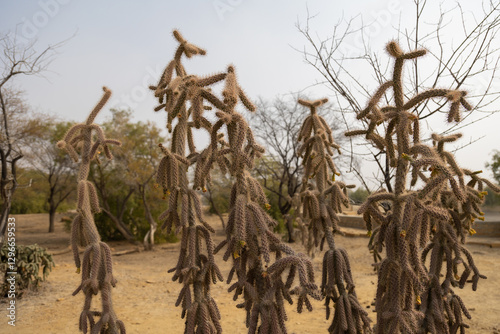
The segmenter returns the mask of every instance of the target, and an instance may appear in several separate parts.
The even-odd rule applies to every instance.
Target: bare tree
[[[23,158],[22,143],[28,133],[32,133],[36,128],[36,123],[29,120],[27,106],[16,91],[10,85],[15,78],[24,75],[37,75],[46,70],[52,59],[54,52],[61,44],[47,47],[40,52],[35,51],[34,43],[26,45],[19,45],[14,34],[5,34],[0,37],[0,46],[3,50],[0,54],[0,108],[1,112],[0,141],[0,161],[1,165],[0,194],[2,201],[0,212],[0,244],[2,244],[8,221],[13,195],[18,185],[16,169],[18,161]]]
[[[202,196],[208,201],[210,208],[210,212],[216,214],[221,222],[222,227],[225,231],[226,226],[225,225],[224,218],[222,214],[227,212],[229,208],[231,185],[231,181],[227,174],[222,173],[219,168],[215,168],[212,172],[211,178],[209,182],[207,182],[205,191],[202,192]]]
[[[74,164],[70,157],[62,151],[56,147],[57,141],[62,138],[71,125],[69,122],[59,122],[50,118],[40,122],[40,126],[41,130],[37,136],[34,136],[33,141],[28,147],[28,152],[26,152],[27,162],[45,178],[48,184],[49,188],[47,200],[49,208],[49,227],[48,232],[51,233],[55,231],[55,215],[60,204],[68,198],[75,189],[76,175],[76,169]]]
[[[457,1],[450,9],[449,3],[440,5],[440,14],[435,18],[430,2],[423,0],[414,0],[413,21],[395,17],[393,26],[385,29],[377,18],[367,24],[361,16],[337,23],[330,38],[319,38],[310,27],[312,17],[308,16],[306,23],[296,25],[309,44],[302,50],[305,60],[323,76],[325,85],[334,92],[334,97],[345,121],[346,130],[351,130],[349,124],[364,107],[364,103],[372,93],[370,87],[375,88],[388,81],[390,76],[390,67],[377,52],[372,51],[370,43],[373,37],[385,37],[389,40],[393,39],[411,49],[424,48],[439,51],[430,53],[423,59],[414,59],[407,69],[409,78],[403,83],[408,91],[418,92],[439,87],[445,89],[464,89],[481,92],[468,95],[476,114],[483,115],[473,120],[468,112],[458,124],[441,131],[443,135],[471,124],[491,115],[494,111],[494,104],[500,97],[500,91],[493,82],[500,64],[500,49],[495,41],[500,30],[500,2],[484,2],[480,18],[464,10]],[[370,157],[377,165],[382,178],[377,174],[373,180],[383,180],[382,185],[392,192],[391,182],[395,169],[389,163],[385,151],[380,152],[375,146],[364,146],[368,149],[358,156],[365,160]],[[426,101],[414,106],[414,112],[421,121],[437,113],[445,115],[445,104]],[[368,29],[378,25],[380,31],[378,36],[374,36]],[[354,165],[350,167],[361,180],[361,175]],[[386,102],[392,97],[384,93],[383,98]],[[369,123],[365,121],[364,126],[367,131]],[[354,155],[352,148],[356,143],[351,143],[351,154]],[[362,180],[366,187],[367,179]],[[370,76],[374,79],[370,84]],[[388,31],[387,35],[379,36]],[[392,22],[383,22],[387,25]],[[364,78],[359,79],[358,74]]]
[[[292,207],[292,198],[299,189],[302,183],[302,166],[297,152],[300,146],[297,140],[303,121],[307,115],[299,108],[297,102],[299,95],[291,94],[289,98],[285,97],[277,97],[274,101],[270,102],[260,99],[257,103],[257,112],[251,115],[251,125],[254,130],[257,140],[268,150],[266,156],[259,160],[255,170],[265,189],[277,197],[279,211],[284,218]],[[338,129],[338,121],[333,118],[332,106],[327,104],[325,113],[327,119],[334,129]],[[294,242],[292,221],[286,218],[289,242]]]

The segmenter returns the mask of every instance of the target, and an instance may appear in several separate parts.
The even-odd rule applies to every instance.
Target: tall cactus
[[[314,272],[311,261],[304,255],[296,253],[286,245],[273,233],[272,228],[277,224],[266,212],[269,206],[261,185],[252,176],[250,172],[254,165],[254,161],[264,153],[264,149],[256,143],[251,129],[242,115],[234,109],[239,101],[251,112],[255,109],[237,82],[234,67],[229,65],[223,92],[223,106],[215,113],[218,118],[212,129],[211,140],[205,164],[196,175],[195,186],[203,187],[208,173],[215,163],[225,172],[229,172],[234,180],[231,191],[228,220],[226,230],[226,239],[216,247],[216,252],[226,246],[224,260],[233,259],[232,267],[227,280],[230,284],[236,274],[236,282],[230,286],[229,291],[234,291],[234,300],[243,295],[244,301],[237,306],[245,309],[247,314],[246,323],[249,333],[287,333],[285,322],[287,318],[284,307],[284,301],[292,302],[291,294],[298,295],[297,311],[302,312],[304,305],[311,311],[312,307],[308,297],[320,299],[314,280]],[[224,135],[221,131],[224,126],[227,134],[227,142],[222,139]],[[291,288],[298,273],[299,285]]]
[[[78,175],[77,196],[77,215],[73,221],[71,231],[71,241],[77,273],[81,272],[82,277],[80,286],[74,291],[73,296],[82,291],[85,295],[84,307],[80,317],[79,328],[83,333],[87,333],[89,325],[91,333],[116,333],[126,334],[125,327],[122,321],[118,319],[114,311],[111,296],[111,287],[115,287],[117,282],[113,275],[112,268],[111,250],[107,244],[101,241],[94,220],[94,213],[100,212],[99,201],[95,187],[88,179],[92,160],[99,163],[100,150],[103,150],[108,160],[113,158],[108,145],[122,145],[119,141],[106,138],[100,126],[94,123],[94,119],[105,104],[111,95],[111,91],[104,86],[104,95],[88,117],[85,123],[80,123],[71,127],[57,146],[61,149],[65,149],[75,162],[81,161]],[[91,306],[93,295],[101,293],[102,311],[92,311]],[[81,262],[78,246],[86,247]],[[100,318],[97,322],[96,317]]]
[[[317,108],[326,103],[327,99],[308,101],[300,99],[298,103],[310,109],[310,115],[305,119],[299,134],[298,140],[304,142],[297,153],[303,158],[304,172],[304,178],[300,194],[302,205],[302,218],[307,225],[309,236],[306,240],[310,243],[307,248],[323,246],[326,240],[329,249],[324,253],[321,292],[325,298],[326,314],[328,320],[330,313],[330,303],[335,304],[335,311],[329,331],[331,333],[359,333],[371,331],[368,315],[358,301],[355,291],[355,287],[351,273],[348,255],[345,249],[335,247],[334,235],[338,230],[339,218],[337,214],[342,212],[342,206],[348,206],[347,188],[353,187],[334,179],[339,174],[332,159],[335,150],[340,151],[340,147],[334,142],[331,129],[323,118],[317,114]]]
[[[249,110],[254,111],[254,107],[237,82],[233,65],[226,72],[203,78],[187,74],[181,63],[181,56],[204,55],[205,51],[187,42],[178,32],[174,30],[174,36],[180,44],[172,61],[167,66],[157,86],[151,87],[160,103],[156,110],[164,109],[168,112],[167,127],[171,132],[173,120],[178,119],[172,133],[172,149],[161,147],[165,155],[159,167],[157,179],[168,199],[169,207],[160,217],[169,232],[172,228],[182,232],[181,253],[173,278],[185,283],[176,305],[182,304],[183,316],[187,315],[186,333],[220,333],[219,315],[215,302],[210,296],[210,284],[222,279],[212,254],[227,246],[223,259],[233,258],[233,265],[226,282],[231,283],[236,273],[237,281],[228,289],[235,292],[234,299],[243,294],[244,301],[237,307],[245,308],[247,315],[246,323],[249,333],[286,333],[284,299],[292,303],[291,294],[299,294],[298,310],[302,312],[303,304],[311,308],[308,296],[319,298],[311,262],[282,243],[272,230],[276,223],[264,210],[269,205],[260,184],[249,174],[255,159],[265,151],[255,141],[251,130],[242,115],[234,110],[239,101]],[[231,193],[230,212],[226,229],[226,239],[214,250],[209,232],[214,230],[202,219],[200,203],[194,189],[205,189],[206,183],[210,181],[210,171],[217,163],[224,174],[230,172],[235,180]],[[200,153],[196,151],[192,132],[193,128],[203,128],[211,134],[210,145]],[[212,108],[203,105],[205,101],[217,108],[216,115],[219,119],[212,125],[203,115],[205,110]],[[225,85],[220,99],[213,93],[209,86],[225,79]],[[195,164],[193,189],[189,189],[187,167]],[[292,285],[298,271],[300,286],[292,290]],[[201,238],[207,245],[205,252],[201,253]],[[288,275],[285,283],[281,276],[286,270]],[[227,143],[222,132],[224,126],[227,134]],[[190,151],[189,156],[185,155],[186,144]],[[271,258],[271,254],[275,254],[275,262]]]
[[[220,314],[214,299],[210,296],[210,286],[224,279],[214,259],[214,245],[210,234],[216,232],[203,218],[199,195],[190,186],[188,178],[188,167],[201,161],[202,156],[196,152],[192,131],[193,127],[204,127],[207,131],[211,131],[211,124],[203,115],[203,101],[217,99],[207,87],[225,78],[225,73],[205,78],[187,74],[181,62],[182,54],[189,58],[193,55],[204,55],[205,51],[187,42],[177,30],[173,33],[179,44],[173,60],[168,64],[157,86],[150,87],[161,104],[155,110],[164,109],[167,113],[167,127],[172,133],[171,145],[170,149],[158,144],[164,155],[159,165],[156,180],[161,186],[168,202],[168,209],[158,217],[169,234],[172,229],[182,233],[181,248],[177,265],[168,272],[174,272],[173,279],[184,285],[176,302],[176,306],[182,305],[182,318],[186,317],[186,333],[221,333],[222,329],[219,322]],[[177,123],[172,131],[172,122],[177,118]],[[190,155],[186,154],[186,146],[189,147]],[[205,251],[202,247],[202,240],[205,244]],[[177,76],[173,76],[174,69]]]
[[[458,139],[460,135],[441,136],[432,134],[434,145],[430,146],[421,141],[419,117],[413,110],[419,105],[433,98],[446,99],[450,104],[447,122],[460,121],[460,105],[469,111],[473,108],[465,99],[466,91],[439,89],[430,89],[407,99],[403,89],[402,72],[404,62],[424,55],[426,51],[420,50],[404,53],[396,42],[390,42],[387,46],[388,53],[395,60],[392,80],[383,83],[369,101],[367,107],[357,115],[357,119],[365,119],[368,124],[368,129],[349,131],[346,136],[364,135],[389,157],[390,165],[396,168],[393,193],[382,191],[370,195],[357,212],[363,214],[367,227],[371,231],[373,222],[381,225],[373,233],[373,248],[378,254],[385,246],[386,256],[379,265],[376,301],[377,320],[376,333],[456,333],[459,329],[462,333],[467,326],[462,320],[462,313],[470,319],[470,315],[461,300],[450,287],[463,287],[472,273],[473,289],[476,289],[479,278],[487,278],[480,274],[464,244],[467,231],[473,233],[472,222],[483,215],[479,207],[484,197],[483,185],[486,184],[496,191],[500,189],[474,172],[458,167],[452,154],[444,150],[444,144]],[[392,89],[394,104],[378,107],[388,89]],[[382,213],[379,207],[384,201],[388,210]],[[430,251],[430,263],[427,268],[425,260]],[[385,129],[385,135],[378,134],[381,128]],[[465,177],[471,178],[466,184]]]

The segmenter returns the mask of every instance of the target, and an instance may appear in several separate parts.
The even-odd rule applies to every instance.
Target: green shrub
[[[27,246],[17,246],[9,247],[8,243],[4,243],[0,251],[0,277],[3,276],[0,288],[0,297],[7,297],[9,290],[11,290],[11,283],[6,280],[13,275],[7,274],[12,271],[16,272],[15,277],[15,285],[16,297],[19,298],[23,294],[25,290],[35,290],[39,287],[40,283],[46,279],[55,264],[52,258],[52,255],[47,252],[46,249],[41,247],[36,244]],[[15,260],[15,267],[13,271],[9,266],[8,259],[14,256]]]
[[[355,204],[359,204],[364,202],[370,193],[364,188],[359,187],[354,191],[350,191],[349,189],[349,197]]]
[[[487,194],[485,197],[485,201],[484,205],[490,207],[500,206],[500,195],[494,192],[488,187],[486,188]]]
[[[47,212],[46,207],[48,188],[46,181],[38,174],[34,171],[22,169],[19,169],[19,175],[18,180],[19,186],[14,193],[12,201],[11,214],[18,214],[41,213]]]

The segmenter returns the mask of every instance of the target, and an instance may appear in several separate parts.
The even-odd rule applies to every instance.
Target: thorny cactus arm
[[[298,152],[302,157],[304,168],[304,177],[301,193],[303,208],[303,219],[307,221],[309,232],[309,241],[314,241],[306,247],[312,249],[321,243],[321,249],[326,240],[329,250],[324,253],[321,292],[326,299],[325,303],[327,320],[330,315],[330,302],[334,302],[335,310],[329,333],[362,333],[371,332],[368,315],[358,301],[355,291],[347,252],[343,249],[336,247],[333,236],[338,230],[339,219],[337,213],[342,213],[342,206],[348,207],[347,188],[352,187],[334,179],[339,174],[332,160],[333,148],[340,153],[340,147],[334,142],[331,129],[323,118],[316,113],[316,108],[327,102],[327,99],[312,101],[298,100],[300,104],[310,109],[310,115],[305,119],[299,135],[299,140],[304,141]]]
[[[479,172],[472,172],[459,167],[452,154],[444,150],[444,144],[461,138],[459,134],[443,137],[433,133],[434,146],[428,146],[420,142],[420,129],[418,116],[411,112],[412,108],[428,99],[437,97],[446,99],[451,103],[447,121],[460,121],[459,105],[470,111],[472,106],[465,100],[466,91],[432,89],[421,93],[405,101],[402,80],[402,68],[405,60],[423,56],[426,52],[422,50],[404,53],[396,42],[390,42],[387,46],[387,51],[395,60],[392,80],[383,84],[371,98],[366,108],[357,115],[358,119],[366,119],[369,123],[368,129],[351,131],[345,134],[349,136],[362,134],[388,155],[391,165],[396,168],[394,193],[378,192],[369,196],[358,212],[362,214],[369,230],[374,222],[380,223],[370,242],[375,254],[375,260],[385,245],[386,257],[378,266],[378,281],[376,301],[377,320],[376,333],[392,332],[415,333],[455,333],[468,327],[462,320],[462,312],[467,318],[471,317],[461,300],[450,287],[463,287],[472,272],[473,289],[476,289],[479,278],[487,278],[480,274],[470,254],[464,247],[466,232],[474,233],[470,223],[483,215],[479,207],[484,197],[483,184],[491,185],[489,181],[478,177]],[[392,87],[395,105],[378,106],[385,92]],[[378,135],[375,130],[385,122],[385,136]],[[378,208],[382,202],[391,203],[383,214]],[[419,190],[408,190],[408,180],[412,186],[424,184]],[[425,258],[430,254],[429,268],[425,267]],[[470,177],[470,181],[465,183],[465,177]],[[459,276],[461,266],[463,270]]]
[[[245,300],[237,307],[246,309],[248,333],[287,333],[285,323],[287,317],[284,307],[284,301],[292,302],[291,294],[298,294],[297,311],[301,312],[304,305],[311,311],[309,296],[320,300],[314,280],[314,273],[311,261],[282,243],[272,230],[276,223],[266,212],[269,206],[261,186],[248,172],[254,167],[254,160],[262,155],[264,149],[256,143],[252,132],[243,116],[234,110],[238,100],[249,110],[254,110],[253,106],[237,83],[234,67],[229,65],[226,77],[225,87],[222,94],[224,98],[224,107],[219,109],[216,113],[218,120],[212,128],[211,143],[205,152],[200,168],[201,172],[195,174],[195,186],[204,186],[210,170],[217,163],[222,170],[229,172],[235,180],[231,192],[228,221],[226,229],[226,239],[216,247],[216,252],[226,246],[223,260],[233,259],[233,264],[227,279],[228,284],[237,279],[229,288],[230,292],[234,291],[235,301],[241,294]],[[223,140],[220,131],[224,126],[227,131],[227,142]],[[291,288],[298,273],[299,286]]]
[[[110,97],[111,91],[104,86],[104,95],[90,114],[86,122],[77,124],[70,128],[62,140],[56,144],[61,149],[65,149],[77,163],[79,159],[78,150],[80,154],[80,167],[78,176],[77,197],[77,215],[72,224],[71,241],[77,272],[81,269],[82,277],[80,286],[74,291],[73,296],[82,290],[85,295],[85,301],[83,310],[80,317],[79,329],[86,334],[90,326],[91,333],[118,333],[125,334],[125,327],[122,321],[118,319],[113,309],[111,294],[111,287],[115,286],[117,282],[113,275],[111,253],[109,246],[100,239],[94,220],[93,214],[100,211],[99,202],[94,185],[88,179],[91,161],[95,160],[99,163],[98,151],[102,148],[108,159],[112,159],[112,155],[109,149],[108,144],[121,145],[119,141],[111,139],[107,139],[99,125],[93,123],[94,119]],[[91,311],[92,296],[101,293],[102,311]],[[80,259],[78,246],[85,247],[82,262]],[[96,317],[100,318],[97,322]]]
[[[157,86],[152,87],[161,104],[155,110],[165,109],[168,113],[167,128],[171,131],[173,119],[178,119],[173,131],[170,149],[158,144],[164,155],[159,165],[156,178],[157,183],[162,187],[165,197],[168,201],[168,208],[158,217],[169,234],[172,229],[182,233],[181,248],[177,265],[168,272],[175,272],[172,279],[184,285],[176,302],[176,306],[182,306],[182,318],[186,318],[185,333],[223,333],[219,322],[220,314],[214,299],[210,295],[211,284],[224,280],[214,260],[214,246],[211,235],[215,231],[203,218],[199,196],[194,190],[190,189],[188,177],[188,166],[203,161],[202,156],[196,152],[192,132],[193,127],[202,127],[211,132],[211,123],[203,117],[203,111],[208,108],[203,106],[204,99],[216,104],[221,103],[206,87],[223,79],[225,74],[200,79],[192,75],[187,75],[181,62],[182,54],[189,58],[196,54],[204,55],[205,51],[187,42],[178,32],[174,30],[174,36],[180,44],[174,57],[165,70]],[[191,154],[186,155],[186,146],[188,146]],[[172,79],[174,67],[177,75]],[[201,246],[204,241],[205,247]]]

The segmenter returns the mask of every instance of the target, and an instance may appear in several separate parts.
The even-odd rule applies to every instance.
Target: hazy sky
[[[108,109],[114,106],[127,106],[134,110],[135,120],[155,120],[162,128],[166,117],[153,113],[155,101],[146,86],[156,83],[164,67],[172,57],[176,46],[171,35],[172,29],[178,28],[187,40],[207,50],[207,56],[193,58],[185,62],[188,72],[200,74],[208,74],[224,71],[228,64],[235,64],[240,83],[251,98],[261,97],[270,99],[279,94],[300,91],[315,98],[332,95],[323,85],[313,85],[322,79],[317,71],[304,62],[302,54],[295,50],[310,46],[296,27],[297,22],[305,23],[308,12],[315,16],[311,23],[311,31],[325,38],[331,35],[334,25],[343,17],[347,19],[361,14],[365,23],[375,22],[375,29],[369,37],[373,50],[382,50],[386,42],[396,37],[394,27],[406,22],[413,12],[413,1],[407,0],[358,1],[251,0],[134,1],[130,0],[112,1],[55,0],[23,1],[0,0],[0,33],[17,31],[19,41],[37,38],[37,50],[69,38],[65,45],[60,48],[44,77],[26,77],[15,81],[15,86],[24,90],[29,104],[40,110],[58,115],[63,119],[83,120],[101,95],[101,86],[106,85],[114,92],[111,102],[97,120],[101,121],[109,114]],[[458,152],[458,157],[468,169],[484,169],[484,164],[491,156],[491,152],[500,147],[500,113],[476,125],[465,128],[461,145],[485,134],[483,139]],[[428,7],[429,19],[436,19],[439,8]],[[470,1],[463,1],[464,10],[478,10],[470,7]],[[367,90],[374,91],[373,78],[369,78]],[[362,77],[363,73],[353,71],[354,75]],[[499,108],[499,104],[489,109]]]

